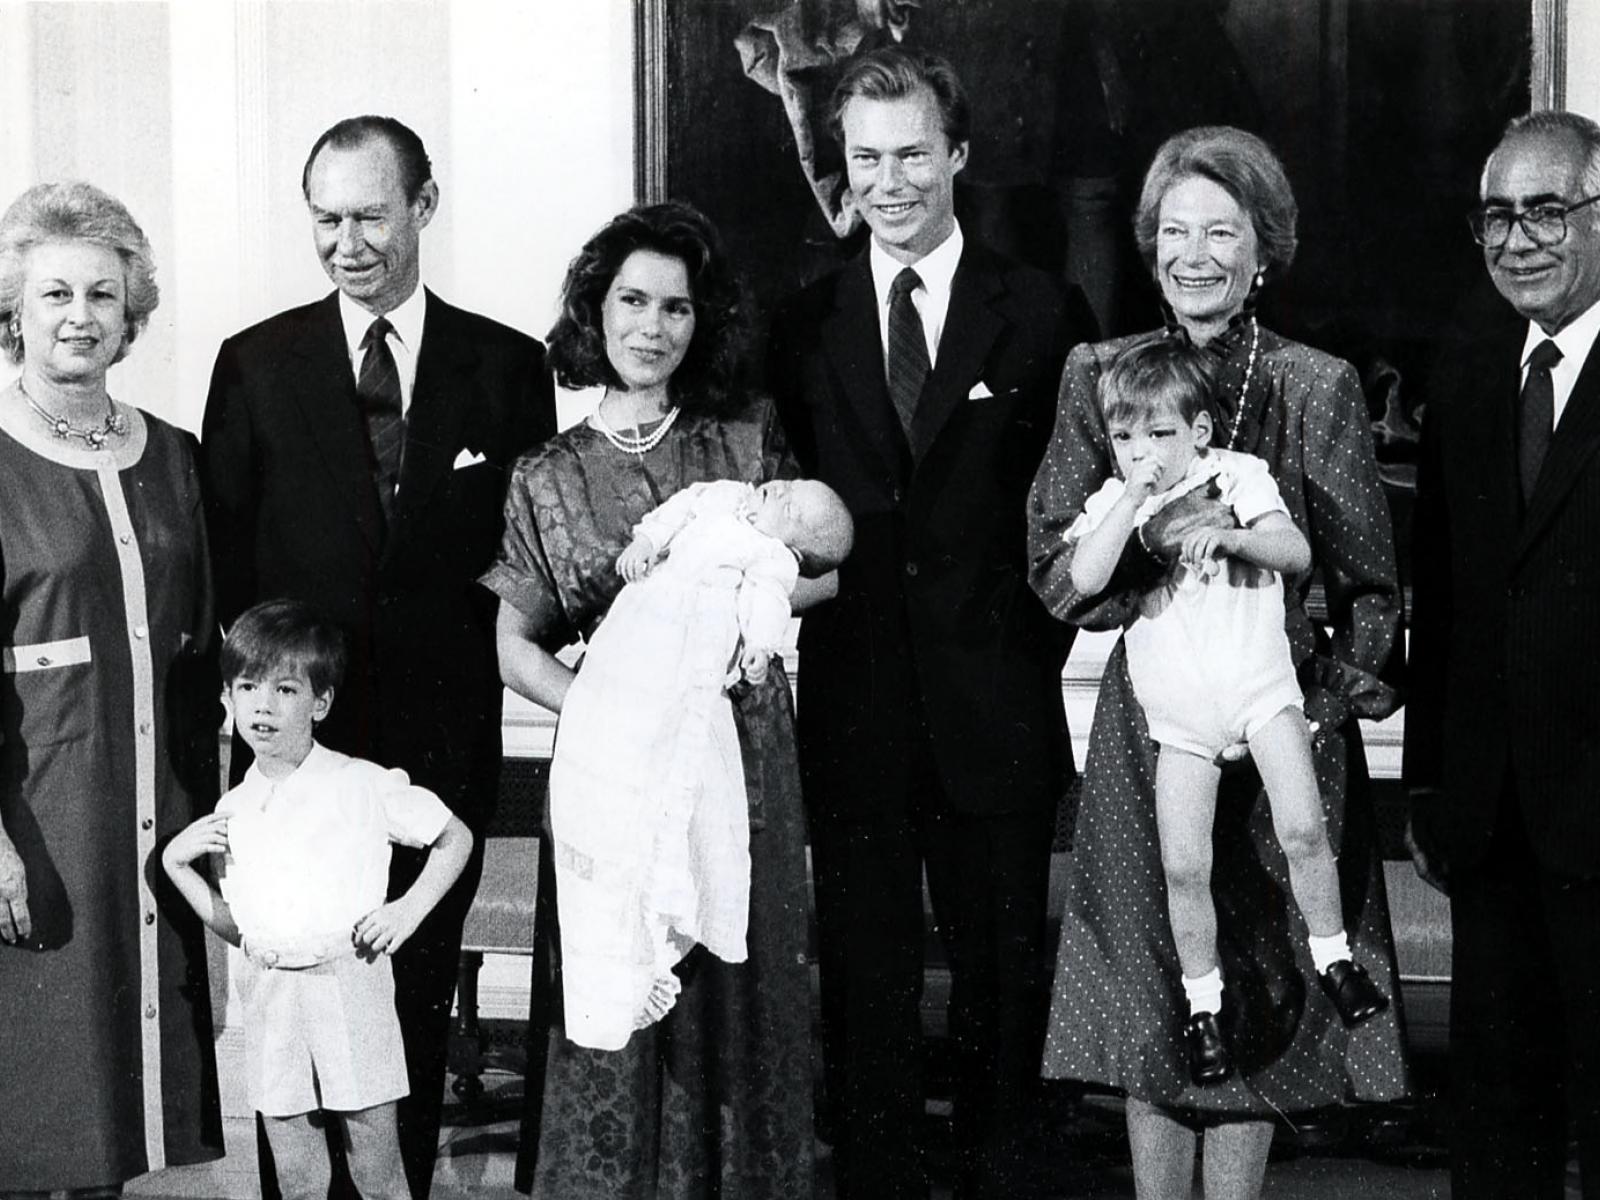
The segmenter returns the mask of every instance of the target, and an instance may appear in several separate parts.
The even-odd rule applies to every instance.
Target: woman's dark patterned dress
[[[1216,816],[1213,885],[1224,982],[1241,1013],[1234,1051],[1241,1070],[1226,1084],[1195,1088],[1188,1079],[1181,1027],[1187,1011],[1169,925],[1154,806],[1155,748],[1131,686],[1121,641],[1110,657],[1099,693],[1074,838],[1044,1066],[1045,1076],[1109,1084],[1152,1103],[1215,1114],[1260,1117],[1357,1100],[1392,1100],[1407,1091],[1396,966],[1363,747],[1356,717],[1387,717],[1399,698],[1379,677],[1397,638],[1402,613],[1388,511],[1379,481],[1363,394],[1350,364],[1262,329],[1248,398],[1238,403],[1249,357],[1251,323],[1246,319],[1209,344],[1218,356],[1220,442],[1243,420],[1234,448],[1265,459],[1296,524],[1308,537],[1326,598],[1331,636],[1307,616],[1308,576],[1285,579],[1286,627],[1309,718],[1337,731],[1318,740],[1315,759],[1354,957],[1394,1002],[1389,1012],[1347,1032],[1319,988],[1260,780],[1249,767],[1224,771]],[[1073,591],[1062,534],[1112,469],[1107,439],[1096,397],[1096,380],[1131,338],[1077,347],[1066,364],[1054,438],[1029,497],[1033,584],[1056,615],[1092,628],[1119,628],[1132,616],[1132,595],[1086,598]]]
[[[559,950],[551,865],[542,853],[534,981],[536,1011],[517,1184],[545,1200],[584,1200],[589,1197],[688,1200],[717,1196],[762,1200],[812,1195],[812,1100],[804,833],[789,683],[779,663],[766,680],[734,705],[751,806],[751,888],[747,963],[727,965],[698,947],[678,969],[685,988],[665,1020],[635,1034],[619,1053],[582,1049],[564,1038],[560,1018]],[[492,590],[531,619],[541,645],[554,652],[596,628],[623,584],[614,565],[642,515],[693,482],[728,479],[755,483],[794,472],[767,402],[757,401],[740,417],[719,420],[682,416],[660,444],[642,456],[621,452],[588,424],[576,425],[520,460],[508,492],[506,533],[500,559],[483,580]],[[540,1046],[539,1009],[548,1012],[548,1039]]]

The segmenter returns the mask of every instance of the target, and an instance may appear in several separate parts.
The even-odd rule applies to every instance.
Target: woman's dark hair
[[[345,639],[339,627],[315,608],[295,599],[274,599],[254,605],[239,616],[228,631],[220,655],[223,683],[228,686],[241,677],[265,679],[287,666],[303,669],[315,693],[320,695],[340,685],[343,680],[347,658]]]
[[[748,303],[713,224],[693,206],[677,201],[634,207],[614,218],[589,239],[570,264],[562,287],[561,314],[547,337],[549,361],[563,388],[598,386],[624,387],[606,354],[602,306],[613,279],[631,254],[643,250],[678,259],[686,265],[696,326],[686,355],[668,385],[674,403],[688,412],[722,417],[738,409],[744,400],[736,387],[745,365],[750,333]]]
[[[1193,347],[1186,338],[1160,334],[1131,344],[1116,357],[1099,380],[1098,398],[1108,425],[1139,422],[1168,409],[1174,410],[1191,426],[1200,412],[1209,412],[1215,381],[1204,352]]]

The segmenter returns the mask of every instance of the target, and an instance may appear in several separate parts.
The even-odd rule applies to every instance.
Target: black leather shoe
[[[1225,1081],[1232,1073],[1233,1067],[1231,1055],[1227,1046],[1217,1014],[1208,1012],[1191,1015],[1185,1026],[1185,1040],[1187,1046],[1190,1078],[1196,1086],[1205,1086]]]
[[[1320,984],[1334,1005],[1346,1027],[1354,1027],[1388,1009],[1389,1002],[1372,981],[1365,969],[1349,960],[1340,960],[1330,965],[1319,977]]]

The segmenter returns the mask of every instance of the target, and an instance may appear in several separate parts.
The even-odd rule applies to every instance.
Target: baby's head
[[[282,599],[262,602],[245,611],[230,627],[220,655],[225,694],[234,713],[235,727],[269,775],[271,766],[295,767],[309,754],[315,724],[326,716],[346,668],[346,647],[340,628],[310,606],[296,600]]]
[[[1100,379],[1098,396],[1120,477],[1126,479],[1135,464],[1153,457],[1161,467],[1155,490],[1165,492],[1181,480],[1195,456],[1204,453],[1212,438],[1213,426],[1209,405],[1215,382],[1203,352],[1179,337],[1160,336],[1135,343],[1119,354]]]
[[[778,538],[796,552],[806,575],[824,574],[840,565],[848,554],[853,542],[853,521],[845,504],[833,490],[818,480],[773,480],[758,487],[759,503],[753,523],[758,530]]]

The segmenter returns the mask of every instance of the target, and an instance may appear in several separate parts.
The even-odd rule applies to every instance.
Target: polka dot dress
[[[1310,718],[1339,728],[1317,745],[1316,764],[1354,957],[1393,1002],[1389,1011],[1348,1032],[1319,987],[1260,779],[1248,764],[1224,771],[1215,821],[1213,885],[1224,983],[1238,1014],[1233,1046],[1239,1071],[1227,1083],[1200,1089],[1189,1084],[1181,1029],[1187,1012],[1169,926],[1154,807],[1154,752],[1119,642],[1108,663],[1095,715],[1074,836],[1043,1070],[1046,1076],[1107,1084],[1151,1102],[1215,1113],[1261,1116],[1359,1100],[1391,1100],[1407,1092],[1397,974],[1363,748],[1355,716],[1387,716],[1399,698],[1376,676],[1398,633],[1401,611],[1387,507],[1378,478],[1364,401],[1354,369],[1341,360],[1259,330],[1259,359],[1248,396],[1239,402],[1252,328],[1247,320],[1209,345],[1218,358],[1218,441],[1226,443],[1238,422],[1237,448],[1264,458],[1298,527],[1307,534],[1333,626],[1331,637],[1305,614],[1309,577],[1286,579],[1286,626]],[[1132,338],[1076,348],[1066,365],[1054,439],[1030,495],[1030,543],[1036,588],[1058,616],[1094,628],[1118,627],[1132,616],[1132,596],[1084,599],[1073,591],[1061,535],[1112,468],[1094,390],[1101,371]]]

